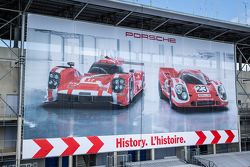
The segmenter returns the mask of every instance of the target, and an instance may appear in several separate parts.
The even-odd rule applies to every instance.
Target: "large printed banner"
[[[93,154],[105,152],[170,147],[194,145],[227,143],[238,142],[237,113],[235,87],[235,68],[234,45],[182,37],[139,30],[55,18],[30,14],[28,15],[26,57],[24,110],[25,108],[23,151],[23,159],[73,155],[80,154]]]
[[[238,141],[238,130],[229,130],[219,131],[213,130],[211,131],[182,132],[171,133],[153,134],[120,135],[114,136],[99,136],[77,137],[58,138],[40,139],[36,139],[24,140],[23,146],[24,145],[23,158],[41,158],[57,156],[64,156],[84,154],[95,154],[104,152],[133,150],[158,148],[173,147],[191,145],[213,144],[226,143],[232,143]]]

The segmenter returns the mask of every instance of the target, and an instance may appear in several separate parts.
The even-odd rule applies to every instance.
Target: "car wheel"
[[[159,81],[158,88],[160,99],[164,99],[165,97],[162,91],[161,86]]]
[[[132,102],[134,97],[134,83],[132,79],[130,79],[129,82],[129,102]]]

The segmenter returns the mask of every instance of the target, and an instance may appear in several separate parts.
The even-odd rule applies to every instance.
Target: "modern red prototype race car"
[[[212,107],[210,106],[219,107],[224,107],[228,106],[227,95],[224,87],[220,81],[214,81],[209,79],[204,73],[199,70],[182,70],[178,72],[173,68],[160,68],[159,73],[159,95],[162,100],[165,96],[169,101],[171,108],[202,107]]]
[[[57,66],[52,69],[49,74],[48,85],[48,89],[46,98],[46,102],[68,102],[84,104],[93,103],[110,103],[122,106],[128,106],[132,101],[134,97],[144,89],[144,80],[145,76],[143,71],[135,71],[132,69],[127,72],[123,72],[123,67],[124,61],[120,61],[106,56],[105,58],[93,63],[88,72],[89,73],[80,74],[80,72],[74,68],[74,62],[68,62],[68,66]]]

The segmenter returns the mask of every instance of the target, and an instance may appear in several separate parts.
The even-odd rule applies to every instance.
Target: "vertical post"
[[[113,165],[114,163],[114,167],[117,167],[118,163],[117,165],[117,152],[115,150],[114,155],[114,160],[113,158],[114,162]]]
[[[213,144],[213,154],[216,154],[216,144]]]
[[[68,159],[68,167],[73,167],[73,156],[69,156]]]
[[[19,26],[16,26],[14,29],[14,43],[13,47],[16,48],[18,48],[19,36],[20,36],[19,33],[20,35],[19,30],[20,32]]]
[[[151,160],[155,160],[155,149],[153,149],[155,148],[151,149]]]
[[[235,70],[235,84],[236,88],[235,89],[236,97],[236,101],[238,100],[238,96],[237,85],[238,78],[236,66],[237,60],[237,44],[238,43],[234,44],[234,54]],[[240,123],[240,115],[238,110],[238,122],[237,120],[238,124],[237,126],[238,128],[238,136],[239,136],[238,138],[239,142],[238,140],[239,144],[239,151],[240,153],[242,149],[241,142],[241,133],[239,132],[241,132],[240,128],[241,130]],[[239,56],[239,72],[243,71],[242,70],[242,56],[243,55],[239,54],[240,58]],[[238,109],[238,102],[236,102],[236,105]]]
[[[23,85],[24,77],[23,79],[24,69],[24,62],[25,58],[24,53],[24,44],[25,26],[25,17],[26,17],[25,13],[22,13],[22,21],[21,38],[21,44],[20,49],[21,47],[21,53],[19,59],[20,72],[19,83],[19,103],[18,108],[17,131],[17,136],[16,153],[16,166],[18,167],[20,166],[21,154],[21,149],[22,131],[22,121],[23,103]]]
[[[188,150],[187,146],[184,146],[184,151],[185,157],[185,161],[188,161]]]
[[[137,152],[136,150],[137,156],[136,157],[136,161],[140,161],[140,150],[138,150]]]
[[[9,47],[12,48],[12,24],[10,24],[10,40]]]
[[[62,167],[62,157],[59,157],[58,160],[58,167]]]
[[[243,151],[242,150],[241,141],[241,134],[240,121],[240,115],[238,115],[238,134],[239,138],[238,136],[239,144],[239,152]]]
[[[239,54],[239,71],[242,71],[242,56],[243,55]],[[235,54],[237,54],[237,50],[235,48]]]

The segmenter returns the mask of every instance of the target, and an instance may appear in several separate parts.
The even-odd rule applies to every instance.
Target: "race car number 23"
[[[195,89],[197,93],[207,93],[208,91],[207,87],[203,85],[199,85],[195,86]]]

